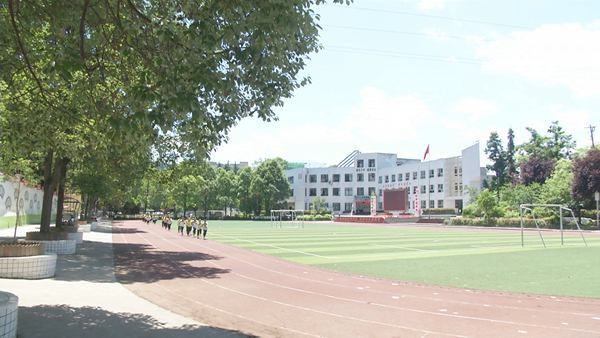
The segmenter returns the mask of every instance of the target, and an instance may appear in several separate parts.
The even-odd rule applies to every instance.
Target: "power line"
[[[431,38],[436,36],[433,34],[423,33],[419,32],[403,31],[383,29],[372,28],[364,27],[359,27],[336,25],[328,25],[330,24],[324,26],[331,28],[352,30],[357,31],[361,31],[383,33],[406,35],[424,37]],[[464,36],[443,34],[444,35],[440,35],[440,38],[444,38],[460,40],[469,40],[469,37]],[[493,40],[487,39],[480,39],[486,41],[491,41]]]
[[[423,17],[442,20],[485,25],[495,26],[507,28],[524,29],[531,29],[534,27],[523,26],[521,25],[507,24],[495,22],[479,20],[463,18],[459,18],[446,16],[426,14],[392,10],[374,8],[351,6],[344,6],[338,8],[343,8],[351,10],[364,11],[383,13],[419,17]]]
[[[452,63],[470,64],[475,65],[480,64],[481,60],[473,58],[456,57],[430,54],[404,53],[394,51],[384,50],[369,49],[344,46],[329,45],[324,48],[325,51],[332,51],[352,54],[375,55],[394,57],[407,58],[429,61],[434,61]]]

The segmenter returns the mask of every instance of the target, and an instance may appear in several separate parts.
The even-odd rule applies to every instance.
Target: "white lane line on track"
[[[275,325],[267,323],[254,319],[235,313],[216,307],[198,301],[193,299],[190,299],[194,303],[195,303],[209,309],[222,313],[248,321],[254,323],[262,325],[266,327],[273,327],[277,329],[307,336],[314,337],[322,337],[319,335],[315,335],[310,333],[297,330],[290,328]],[[178,292],[176,292],[157,283],[153,283],[164,291],[171,294],[176,296],[182,299],[189,299],[188,296]],[[149,246],[155,247],[144,238],[142,238]],[[184,270],[183,272],[193,277],[197,277]],[[125,238],[123,244],[130,244]],[[124,237],[122,233],[118,234],[122,237]],[[133,253],[133,250],[128,252]]]
[[[467,338],[465,336],[452,334],[427,330],[414,328],[406,326],[375,321],[367,320],[361,318],[343,315],[314,309],[278,301],[251,294],[223,286],[190,273],[184,269],[178,268],[191,277],[197,277],[202,282],[224,290],[255,299],[301,310],[334,317],[347,320],[388,327],[417,332],[424,334],[432,334],[453,337]],[[196,252],[161,237],[156,237],[168,242],[188,252]],[[144,236],[138,233],[134,233],[149,245],[154,247]],[[224,268],[218,264],[208,261],[213,265],[220,268]]]
[[[275,270],[262,266],[253,263],[236,257],[232,259],[230,256],[230,259],[236,260],[250,266],[269,272],[282,275],[288,277],[307,281],[311,282],[324,284],[329,286],[346,287],[346,286],[308,278],[306,278],[290,274]],[[500,308],[514,310],[518,310],[538,313],[542,312],[559,314],[563,314],[586,317],[593,316],[591,313],[569,312],[551,310],[546,308],[542,309],[538,308],[526,308],[507,305],[493,305],[493,308]],[[426,300],[445,303],[450,303],[473,306],[486,306],[484,304],[465,301],[448,300],[448,299],[428,297],[418,296],[403,294],[403,298],[425,299]],[[594,305],[586,302],[581,302],[562,300],[562,302],[567,303],[583,304],[588,305]],[[382,292],[371,288],[370,292],[385,294],[389,294],[389,292]],[[218,249],[211,248],[206,249],[219,253],[222,253]],[[351,276],[352,278],[363,279],[356,276]],[[398,283],[392,283],[392,285],[398,286]],[[379,281],[381,280],[367,279],[373,281]],[[438,292],[432,293],[437,296]],[[516,302],[522,303],[521,299]]]
[[[517,310],[540,313],[541,312],[572,315],[585,317],[594,316],[596,313],[583,313],[579,312],[557,311],[546,308],[541,309],[539,308],[525,308],[507,305],[494,305],[493,308],[501,308],[513,310]],[[340,287],[340,285],[326,282],[309,278],[305,278],[271,269],[250,262],[236,257],[237,258],[230,258],[265,271],[289,277],[327,285]],[[406,297],[418,299],[422,299],[445,303],[451,303],[474,306],[482,306],[482,304],[465,301],[460,301],[437,298],[408,295],[402,295]],[[596,305],[596,303],[583,302],[579,300],[575,301],[566,299],[562,299],[560,302],[572,304]],[[211,248],[206,249],[219,253],[222,253],[218,249]],[[382,292],[372,289],[372,292],[378,293],[389,294],[388,292]],[[365,279],[376,282],[381,280],[363,278]],[[356,279],[363,279],[356,276],[349,276]],[[522,303],[521,299],[517,299],[517,303]],[[440,294],[434,291],[433,295],[438,295]],[[236,248],[240,250],[244,249]],[[341,287],[345,287],[343,284]],[[541,298],[535,298],[539,300]]]
[[[238,273],[230,272],[232,273],[246,279],[276,287],[319,296],[348,302],[367,304],[402,311],[413,312],[425,314],[456,318],[494,323],[522,326],[534,327],[536,328],[565,330],[580,332],[591,333],[600,335],[600,332],[582,329],[546,326],[542,325],[521,323],[510,321],[485,318],[461,315],[446,313],[442,313],[408,308],[376,303],[368,303],[360,300],[334,296],[317,292],[285,286],[247,276]],[[193,252],[191,250],[163,237],[156,236],[156,238],[170,243],[189,252]],[[213,262],[209,262],[214,266],[220,268],[225,268]]]
[[[293,252],[316,257],[328,259],[339,259],[339,257],[327,256],[320,255],[302,251],[298,250],[290,249],[274,245],[258,242],[250,240],[242,239],[230,236],[222,235],[219,235],[221,234],[215,236],[220,237],[218,236],[232,239],[251,243],[274,248],[291,252]]]

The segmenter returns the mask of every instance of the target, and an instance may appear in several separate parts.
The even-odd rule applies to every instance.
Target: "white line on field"
[[[250,240],[242,239],[230,236],[220,235],[219,236],[228,238],[241,241],[247,242],[264,246],[266,246],[283,250],[291,252],[301,253],[302,254],[321,258],[330,259],[337,259],[340,257],[325,256],[297,250],[290,249],[274,245],[258,242]]]
[[[417,251],[427,251],[429,252],[434,251],[436,250],[432,250],[422,249],[409,247],[399,246],[389,245],[373,244],[369,244],[372,246],[382,247],[393,248],[403,249]]]

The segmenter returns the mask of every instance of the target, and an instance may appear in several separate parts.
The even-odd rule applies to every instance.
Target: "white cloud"
[[[496,113],[497,109],[496,105],[492,102],[487,100],[476,98],[471,97],[467,97],[462,99],[454,104],[451,109],[454,114],[460,116],[453,116],[458,120],[462,120],[462,118],[467,118],[469,122],[473,121],[477,121],[490,116]]]
[[[561,85],[567,87],[578,96],[593,96],[600,95],[600,44],[600,21],[589,25],[584,25],[577,23],[544,25],[530,31],[514,32],[507,37],[501,38],[481,44],[478,50],[478,56],[484,59],[482,66],[484,70],[492,72],[513,74],[552,85]]]

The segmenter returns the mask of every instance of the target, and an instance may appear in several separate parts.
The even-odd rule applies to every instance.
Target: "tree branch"
[[[128,0],[129,7],[141,18],[145,21],[149,23],[150,23],[153,21],[145,15],[135,6],[131,0]]]
[[[82,14],[79,25],[80,45],[80,54],[81,58],[84,63],[84,67],[85,65],[85,54],[84,45],[85,25],[85,21],[87,10],[89,6],[90,2],[90,0],[85,0],[84,2]]]

